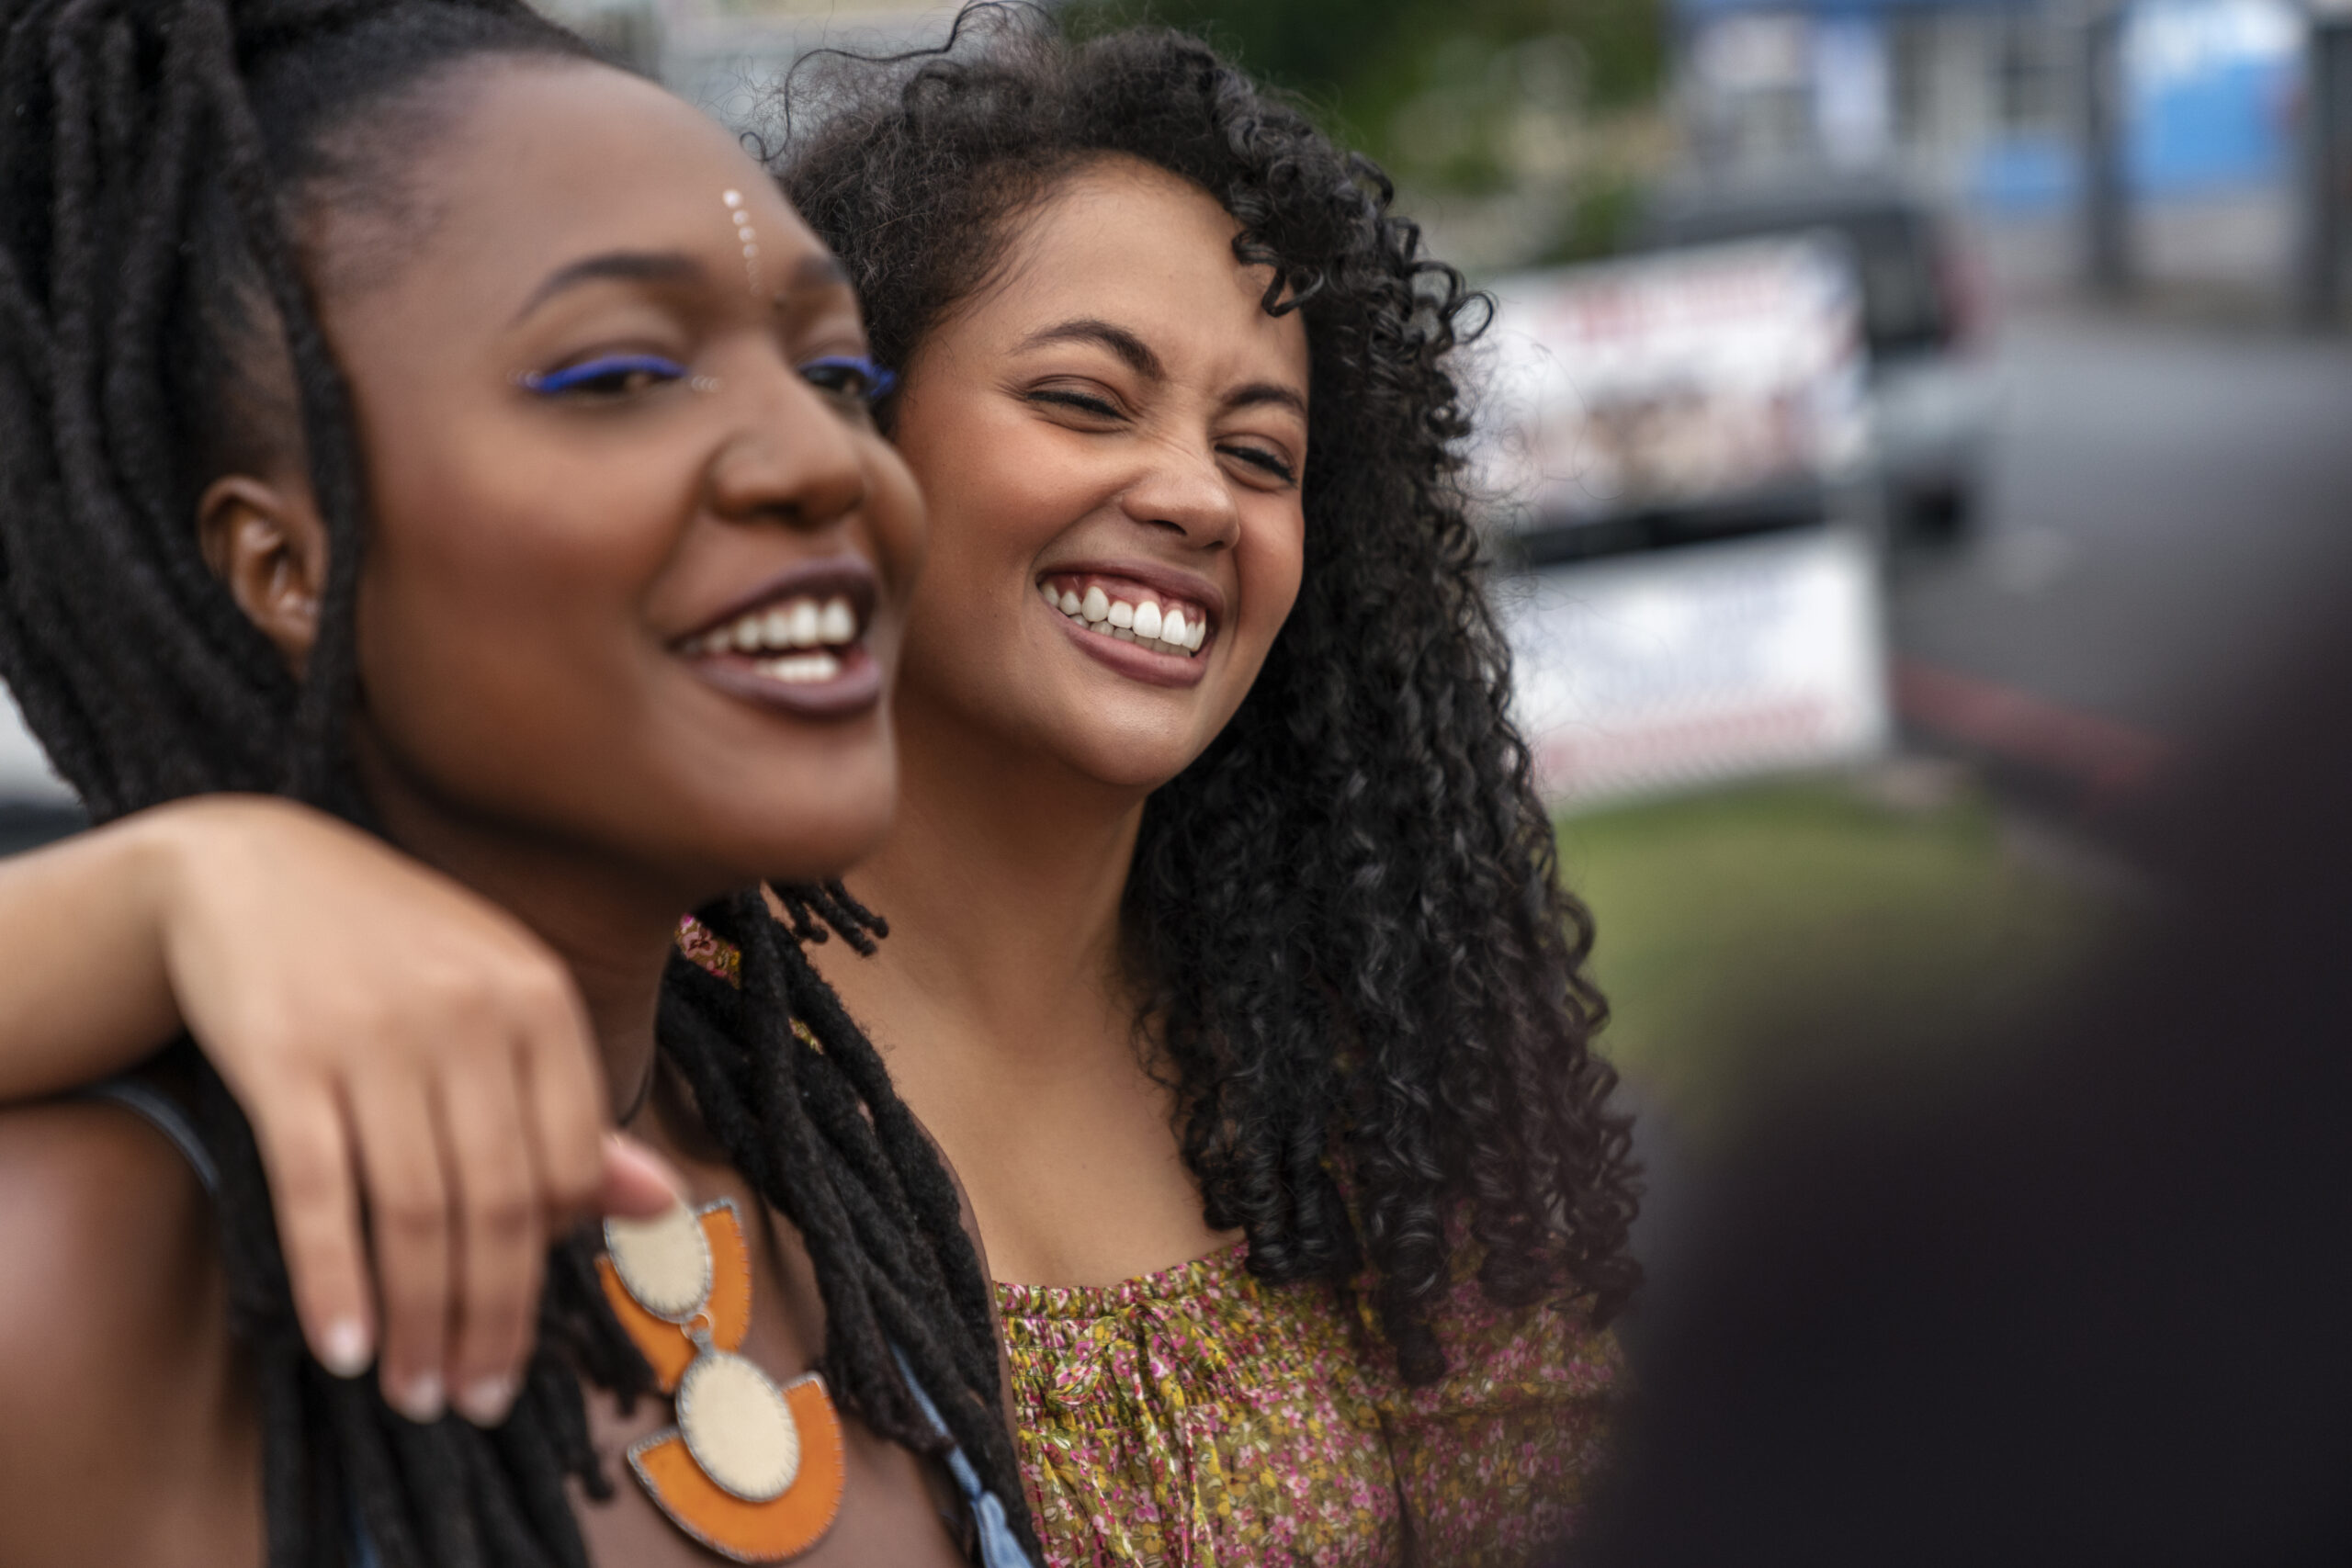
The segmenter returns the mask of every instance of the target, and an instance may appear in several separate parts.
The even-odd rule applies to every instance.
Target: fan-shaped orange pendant
[[[661,1391],[679,1400],[681,1423],[641,1439],[628,1450],[631,1467],[651,1499],[680,1529],[707,1548],[738,1562],[781,1562],[804,1552],[822,1538],[838,1514],[844,1485],[842,1433],[820,1376],[811,1372],[777,1388],[738,1354],[751,1321],[752,1280],[748,1251],[733,1201],[722,1199],[693,1214],[707,1260],[678,1258],[678,1243],[695,1241],[680,1215],[670,1235],[652,1238],[657,1261],[684,1270],[703,1288],[677,1291],[678,1316],[652,1310],[639,1301],[609,1251],[596,1258],[600,1280],[615,1314],[654,1371]],[[752,1451],[748,1482],[741,1457],[718,1445],[747,1427],[770,1433],[767,1448]],[[698,1396],[721,1414],[704,1418],[713,1427],[698,1451],[693,1424],[698,1385],[712,1392]]]

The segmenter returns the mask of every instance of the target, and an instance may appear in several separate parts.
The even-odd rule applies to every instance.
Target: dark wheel
[[[1906,491],[1900,500],[1900,514],[1905,531],[1917,537],[1938,543],[1953,543],[1965,536],[1974,519],[1976,505],[1973,486],[1956,482],[1922,487]]]

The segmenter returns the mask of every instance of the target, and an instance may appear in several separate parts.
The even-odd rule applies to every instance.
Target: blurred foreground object
[[[1834,238],[1804,237],[1700,248],[1499,279],[1479,483],[1501,502],[1496,525],[1508,549],[1534,569],[1496,587],[1515,657],[1518,720],[1532,743],[1546,797],[1573,804],[1861,759],[1883,747],[1887,728],[1875,533],[1864,476],[1867,420],[1859,292],[1847,249]]]
[[[2178,781],[2133,834],[2164,900],[2094,981],[2004,1037],[1974,1042],[1992,1069],[1930,1097],[1915,1080],[1863,1081],[1859,1074],[1788,1085],[1772,1131],[1713,1172],[1682,1252],[1661,1262],[1634,1334],[1644,1394],[1624,1476],[1564,1562],[1588,1568],[1714,1565],[2169,1564],[2246,1568],[2352,1562],[2352,1344],[2340,1321],[2352,1277],[2352,968],[2342,956],[2352,930],[2352,837],[2342,825],[2352,785],[2352,636],[2333,628],[2232,732],[2208,738],[2206,774]],[[1835,1029],[1931,1037],[1939,1020],[1849,1015]]]

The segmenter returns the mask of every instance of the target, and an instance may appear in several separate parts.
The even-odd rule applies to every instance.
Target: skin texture
[[[560,963],[566,984],[534,1005],[582,1007],[605,1103],[633,1100],[652,1062],[652,1008],[679,910],[763,876],[821,876],[866,851],[888,826],[896,774],[891,729],[881,702],[820,721],[722,689],[682,646],[762,581],[813,560],[851,564],[874,581],[868,650],[888,674],[923,532],[914,484],[857,402],[814,386],[798,367],[864,346],[854,303],[821,249],[726,132],[650,85],[596,67],[534,62],[466,67],[447,139],[470,155],[426,161],[418,177],[441,220],[388,277],[323,293],[322,317],[356,395],[377,525],[361,585],[359,758],[366,786],[398,845],[492,904]],[[0,1300],[0,1377],[11,1447],[0,1475],[11,1562],[254,1563],[260,1556],[254,1427],[219,1310],[208,1213],[187,1168],[154,1134],[114,1110],[59,1105],[0,1117],[0,1247],[16,1262]],[[524,1055],[492,1049],[428,1076],[355,1066],[339,1085],[351,1116],[312,1156],[370,1182],[379,1269],[426,1309],[426,1335],[386,1382],[424,1413],[438,1403],[432,1369],[477,1325],[444,1318],[453,1283],[498,1303],[536,1298],[537,1179]],[[196,519],[214,567],[246,614],[299,665],[314,633],[324,533],[297,468],[216,482]],[[636,1129],[698,1199],[731,1194],[751,1216],[756,1302],[748,1353],[782,1376],[808,1368],[822,1349],[823,1313],[800,1242],[701,1141],[672,1092],[657,1092]],[[852,1423],[842,1519],[806,1562],[956,1562],[924,1469]],[[626,1483],[611,1506],[581,1509],[592,1551],[603,1562],[711,1562]],[[516,379],[614,352],[663,353],[719,383],[707,392],[673,381],[548,401]],[[741,190],[762,235],[763,287],[752,291],[720,191]],[[626,1420],[592,1388],[591,1422],[614,1442],[662,1423],[658,1400]],[[620,253],[665,259],[557,288],[574,263]],[[344,237],[330,221],[314,241],[332,261]]]
[[[1235,221],[1204,191],[1142,164],[1108,160],[1066,181],[1023,225],[1000,282],[951,314],[910,364],[894,435],[933,504],[933,553],[913,604],[900,695],[904,792],[898,828],[852,885],[893,920],[893,937],[870,962],[821,951],[818,960],[888,1057],[903,1096],[938,1139],[965,1181],[1000,1278],[1040,1283],[1108,1283],[1205,1254],[1234,1239],[1209,1230],[1169,1122],[1172,1105],[1136,1049],[1134,1000],[1119,966],[1118,911],[1146,796],[1206,749],[1244,698],[1298,592],[1304,536],[1300,488],[1306,442],[1307,344],[1302,322],[1261,309],[1269,273],[1234,261]],[[1036,582],[1076,563],[1141,563],[1201,582],[1223,604],[1198,684],[1179,689],[1133,679],[1091,656],[1064,615],[1045,605]],[[1148,352],[1155,376],[1095,338],[1054,336],[1071,322],[1104,323]]]

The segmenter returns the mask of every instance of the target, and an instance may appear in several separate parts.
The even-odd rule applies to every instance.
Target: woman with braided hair
[[[0,1112],[0,1558],[11,1563],[431,1568],[742,1561],[1018,1563],[1030,1539],[1005,1433],[986,1282],[949,1178],[862,1038],[791,1010],[823,925],[864,948],[880,925],[829,877],[878,838],[896,794],[886,694],[923,529],[920,496],[868,412],[883,387],[842,269],[727,132],[508,0],[4,0],[0,51],[0,672],[100,829],[8,874],[51,917],[8,926],[10,1034],[73,1055],[96,1039],[215,1026],[184,910],[230,908],[239,820],[268,822],[271,892],[313,912],[321,876],[411,886],[435,934],[324,920],[295,944],[334,987],[366,944],[391,942],[418,987],[457,996],[435,954],[490,951],[507,978],[461,1010],[538,1041],[480,1052],[433,1104],[393,1066],[344,1086],[369,1107],[356,1160],[387,1191],[370,1219],[388,1247],[411,1230],[445,1168],[489,1218],[453,1255],[466,1289],[523,1315],[458,1325],[478,1372],[445,1414],[438,1356],[381,1369],[339,1319],[306,1356],[265,1184],[333,1180],[351,1156],[253,1135],[219,1077],[187,1050],[79,1100]],[[605,1200],[637,1219],[540,1246],[536,1217],[594,1193],[599,1122],[618,1114],[673,1174],[608,1146]],[[673,951],[685,909],[735,953],[723,978]],[[214,858],[184,854],[184,818],[201,811]],[[782,633],[758,648],[730,635],[747,615]],[[394,1289],[440,1292],[418,1263]],[[770,919],[764,877],[795,923]]]
[[[898,717],[905,793],[897,827],[851,881],[894,931],[875,954],[819,948],[790,995],[828,1046],[875,1051],[965,1182],[998,1280],[1023,1473],[1053,1563],[1508,1563],[1567,1526],[1601,1451],[1620,1363],[1603,1325],[1635,1283],[1625,1245],[1634,1190],[1610,1070],[1589,1049],[1603,1007],[1582,972],[1590,920],[1558,884],[1548,825],[1506,712],[1508,675],[1457,475],[1468,418],[1453,362],[1480,303],[1391,209],[1385,181],[1196,40],[1145,29],[1070,45],[1025,15],[979,8],[944,49],[889,62],[832,58],[795,78],[772,166],[859,287],[877,352],[902,373],[876,413],[931,500],[931,560],[913,597]],[[300,877],[301,898],[256,921],[237,865],[319,853],[293,823],[178,834],[180,852],[219,871],[205,903],[168,924],[214,961],[176,1002],[268,1142],[322,1126],[365,1148],[371,1101],[285,1085],[348,1084],[382,1061],[438,1085],[520,1030],[460,1021],[385,960],[348,966],[371,1010],[350,1029],[300,962],[321,920],[447,929],[425,893],[377,874]],[[495,1367],[516,1308],[435,1261],[483,1228],[462,1179],[416,1196],[363,1168],[357,1179],[277,1188],[311,1338],[379,1323],[389,1377],[441,1363],[455,1387]],[[119,1062],[123,1041],[44,1051],[0,1015],[0,1069],[57,1086]],[[377,1306],[349,1216],[351,1187],[421,1214],[418,1242],[372,1235]],[[500,955],[415,935],[494,998]],[[697,961],[723,971],[748,928],[694,931]],[[286,1017],[337,1021],[288,1039]]]

